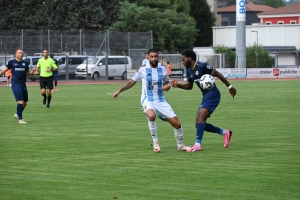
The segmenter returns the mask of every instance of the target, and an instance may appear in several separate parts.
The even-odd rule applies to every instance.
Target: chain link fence
[[[14,55],[17,48],[22,48],[26,56],[41,55],[43,49],[47,49],[51,53],[58,55],[86,55],[93,56],[114,55],[125,55],[131,57],[134,69],[136,69],[140,66],[145,54],[149,48],[153,48],[153,36],[152,32],[126,32],[104,31],[78,30],[73,31],[69,30],[68,31],[46,30],[0,30],[0,54],[5,55]],[[1,66],[4,63],[0,63]]]

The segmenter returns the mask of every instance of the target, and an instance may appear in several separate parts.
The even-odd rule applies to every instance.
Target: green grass
[[[216,134],[204,133],[202,152],[189,153],[177,151],[173,129],[168,123],[158,120],[157,123],[162,152],[158,154],[152,151],[152,141],[148,128],[147,121],[140,108],[140,84],[121,94],[118,99],[112,99],[111,94],[123,85],[61,85],[58,92],[54,93],[51,108],[47,109],[43,106],[38,86],[28,86],[29,94],[29,101],[23,115],[28,124],[20,125],[12,117],[16,109],[16,105],[10,87],[0,87],[0,100],[1,104],[0,121],[0,199],[15,200],[24,199],[33,200],[37,199],[74,200],[91,199],[148,200],[157,199],[161,200],[236,199],[290,199],[300,200],[300,81],[231,81],[237,89],[237,96],[233,100],[224,85],[218,82],[222,95],[221,103],[208,122],[220,127],[233,129],[233,136],[229,148],[224,150],[222,137]],[[196,87],[190,92],[174,88],[165,95],[177,114],[183,126],[185,137],[185,144],[192,145],[195,139],[195,115],[201,99],[200,93]]]

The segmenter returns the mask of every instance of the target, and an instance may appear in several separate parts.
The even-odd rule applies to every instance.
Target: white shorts
[[[166,102],[154,102],[144,101],[142,105],[142,109],[145,114],[147,110],[150,109],[154,110],[154,112],[160,115],[164,118],[172,118],[176,116],[177,116],[170,105]]]

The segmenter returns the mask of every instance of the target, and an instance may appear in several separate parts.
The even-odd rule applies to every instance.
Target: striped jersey
[[[148,62],[146,65],[139,68],[132,78],[132,80],[137,81],[142,80],[142,86],[141,103],[146,100],[146,101],[155,102],[165,102],[164,91],[162,90],[163,84],[169,80],[169,77],[166,68],[159,63],[158,62],[157,68],[152,68]]]

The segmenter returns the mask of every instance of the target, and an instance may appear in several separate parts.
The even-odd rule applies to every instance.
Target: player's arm
[[[188,82],[185,84],[179,84],[176,80],[172,80],[172,86],[175,87],[187,90],[191,90],[193,87],[193,82]]]
[[[54,60],[52,59],[53,60],[51,68],[52,68],[52,71],[57,71],[58,70],[58,66],[56,65]]]
[[[125,85],[121,88],[115,92],[113,94],[113,98],[117,98],[120,93],[126,90],[131,88],[132,87],[136,84],[136,81],[135,81],[131,79],[131,80],[126,83],[126,85]]]
[[[33,68],[31,71],[28,67],[27,73],[30,74],[37,74],[37,72],[36,68]]]
[[[6,67],[5,65],[4,67],[0,72],[0,76],[2,76],[8,69],[7,65]]]
[[[212,75],[218,78],[228,87],[229,91],[233,98],[234,98],[234,97],[236,94],[236,90],[227,80],[223,75],[216,70],[214,69],[212,73]]]

